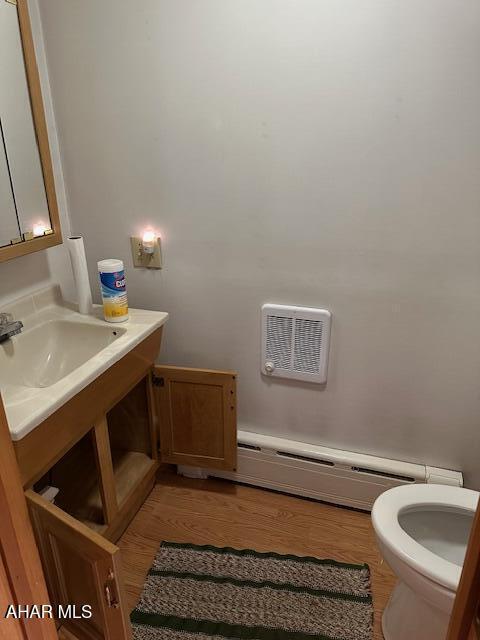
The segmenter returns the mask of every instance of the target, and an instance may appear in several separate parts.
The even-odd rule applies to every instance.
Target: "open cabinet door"
[[[124,603],[119,551],[117,547],[88,527],[29,489],[25,493],[38,544],[41,551],[52,603],[55,607],[62,606],[75,605],[77,618],[59,619],[60,624],[80,640],[129,640],[131,636],[131,626],[126,614]],[[82,608],[85,604],[91,607],[91,617],[82,617]]]
[[[480,502],[479,502],[470,534],[461,576],[452,611],[446,640],[479,640],[480,584]]]
[[[156,366],[154,370],[153,383],[154,395],[156,400],[159,426],[161,457],[162,462],[234,471],[236,467],[237,445],[236,402],[236,373],[229,371],[218,371],[184,368],[169,366]]]

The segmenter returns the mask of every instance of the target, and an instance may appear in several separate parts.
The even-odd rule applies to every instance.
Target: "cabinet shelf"
[[[156,462],[144,453],[133,451],[118,451],[113,450],[112,454],[114,473],[118,504],[121,510],[131,494],[142,480],[146,476],[157,466]]]
[[[61,469],[52,469],[52,484],[61,489],[55,501],[56,505],[99,533],[104,533],[108,529],[103,517],[102,501],[95,461],[85,456],[84,447],[79,447],[73,456],[69,456],[69,470],[68,477],[60,475]],[[150,474],[156,465],[155,461],[143,453],[134,451],[114,450],[112,456],[115,484],[119,510],[123,507],[131,495],[146,476]]]

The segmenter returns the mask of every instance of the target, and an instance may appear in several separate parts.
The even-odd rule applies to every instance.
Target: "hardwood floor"
[[[367,562],[371,569],[375,616],[374,640],[381,640],[380,617],[395,581],[392,572],[384,563],[376,546],[369,514],[235,484],[216,479],[192,480],[163,472],[158,477],[158,482],[147,500],[118,543],[121,549],[128,604],[133,609],[139,597],[147,571],[162,540],[235,547],[336,559],[356,563]]]

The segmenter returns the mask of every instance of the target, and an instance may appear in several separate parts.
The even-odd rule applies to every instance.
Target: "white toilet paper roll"
[[[80,313],[86,315],[91,314],[92,310],[92,298],[87,266],[83,237],[79,236],[72,236],[67,239],[67,244],[70,255],[75,283],[77,291],[77,300]]]

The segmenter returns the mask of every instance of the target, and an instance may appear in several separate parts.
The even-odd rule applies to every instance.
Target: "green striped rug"
[[[257,640],[371,640],[373,612],[368,565],[346,564],[337,561],[236,549],[163,542],[147,577],[139,603],[131,615],[134,640],[204,640],[209,637],[219,640],[223,638]]]

